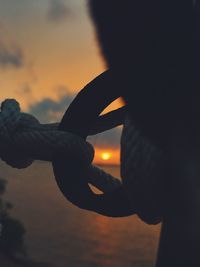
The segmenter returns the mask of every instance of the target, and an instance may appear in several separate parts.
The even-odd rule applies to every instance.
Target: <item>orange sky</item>
[[[69,91],[75,93],[91,80],[105,69],[104,63],[100,55],[91,21],[89,17],[85,1],[76,0],[76,5],[70,4],[68,0],[61,1],[71,8],[72,16],[64,18],[60,21],[56,22],[48,20],[47,15],[49,7],[51,1],[36,1],[39,3],[33,5],[30,0],[24,1],[7,0],[8,4],[6,5],[4,0],[0,0],[0,9],[1,26],[0,30],[2,34],[1,41],[8,46],[18,45],[23,50],[24,58],[24,63],[23,67],[18,69],[9,67],[1,70],[0,87],[1,85],[1,99],[8,97],[17,97],[25,109],[30,102],[20,93],[20,89],[28,84],[32,88],[32,101],[37,101],[44,97],[49,96],[56,99],[56,95],[55,88],[64,84]],[[14,10],[18,4],[17,9],[14,14]],[[23,10],[28,13],[21,14]]]
[[[0,86],[1,90],[0,99],[1,101],[6,98],[17,98],[20,102],[23,110],[27,111],[30,106],[48,97],[53,100],[58,100],[61,94],[76,94],[81,88],[98,75],[105,70],[105,64],[101,56],[96,39],[93,25],[89,17],[86,2],[82,0],[45,0],[41,1],[25,0],[0,0]],[[119,153],[118,148],[114,149],[108,146],[105,150],[111,153],[111,158],[107,160],[102,160],[101,155],[104,151],[96,149],[96,162],[103,163],[119,163]],[[13,54],[18,48],[22,53],[22,62],[21,66],[16,66],[13,62],[9,62],[9,57],[6,63],[1,61],[1,53]],[[114,108],[120,106],[118,101],[111,106]],[[6,51],[1,52],[2,46],[6,47]],[[59,89],[62,88],[62,93]]]

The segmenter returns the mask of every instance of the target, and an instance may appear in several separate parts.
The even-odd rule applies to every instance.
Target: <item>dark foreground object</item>
[[[200,266],[200,173],[199,169],[200,161],[199,153],[200,149],[199,119],[200,115],[199,95],[200,81],[199,77],[200,69],[200,22],[199,1],[185,0],[122,1],[118,0],[90,0],[90,5],[102,50],[109,68],[115,72],[115,79],[123,90],[122,94],[127,103],[133,121],[149,139],[163,149],[169,159],[169,164],[165,179],[165,199],[163,209],[164,220],[162,229],[158,256],[157,267],[193,267]]]

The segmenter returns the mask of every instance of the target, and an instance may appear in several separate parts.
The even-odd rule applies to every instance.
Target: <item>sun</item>
[[[102,160],[107,161],[110,159],[111,159],[112,155],[110,152],[104,152],[100,154],[102,155],[101,156]]]

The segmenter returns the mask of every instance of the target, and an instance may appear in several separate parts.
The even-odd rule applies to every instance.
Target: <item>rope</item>
[[[155,224],[161,222],[161,213],[160,208],[162,196],[160,195],[162,191],[163,163],[163,152],[155,145],[149,141],[146,137],[142,135],[138,128],[134,125],[133,125],[131,120],[127,117],[125,120],[121,138],[121,175],[123,182],[124,187],[128,196],[129,200],[137,206],[138,210],[137,215],[144,221],[150,224]]]
[[[21,113],[19,104],[17,101],[10,99],[3,102],[1,106],[0,121],[0,156],[6,163],[16,168],[24,168],[32,164],[34,159],[49,161],[52,159],[53,152],[57,150],[62,152],[67,151],[72,156],[88,165],[93,160],[94,154],[92,146],[81,138],[70,133],[62,132],[58,131],[50,126],[40,125],[39,121],[34,117],[32,115]]]
[[[47,124],[41,124],[34,116],[25,113],[21,113],[19,103],[13,99],[7,99],[1,104],[0,121],[0,158],[12,167],[20,169],[30,166],[34,160],[52,161],[53,155],[55,151],[59,151],[59,153],[63,153],[66,157],[74,158],[77,162],[77,164],[83,164],[88,166],[89,181],[88,182],[103,192],[107,192],[119,187],[122,184],[120,180],[111,176],[98,167],[91,165],[91,163],[94,157],[94,151],[92,146],[82,138],[74,134],[63,131],[58,131],[59,123]],[[121,124],[126,112],[124,107],[104,115],[100,116],[92,128],[90,134],[96,134],[114,127]]]
[[[13,99],[7,99],[1,104],[0,121],[0,156],[6,163],[15,168],[25,168],[29,166],[36,160],[52,161],[55,152],[61,153],[66,160],[67,165],[67,158],[74,159],[77,163],[77,167],[80,164],[87,167],[88,183],[96,187],[104,193],[108,193],[114,191],[122,186],[122,181],[105,172],[101,169],[91,164],[94,157],[94,151],[92,146],[81,137],[66,131],[58,131],[59,123],[47,124],[41,124],[34,116],[27,114],[21,112],[19,103]],[[121,142],[121,175],[124,187],[130,200],[138,207],[138,216],[148,223],[155,223],[160,221],[159,211],[155,208],[159,199],[155,194],[160,191],[158,188],[159,184],[160,174],[156,172],[162,158],[162,154],[160,150],[149,142],[146,138],[142,137],[139,131],[132,124],[128,118],[125,121],[126,112],[126,108],[124,107],[101,116],[100,116],[90,130],[90,134],[95,134],[107,130],[124,123],[124,127]]]

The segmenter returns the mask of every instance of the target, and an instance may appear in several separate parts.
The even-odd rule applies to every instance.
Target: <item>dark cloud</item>
[[[10,66],[12,67],[19,68],[23,67],[24,61],[24,56],[21,48],[15,46],[13,47],[6,46],[3,42],[0,41],[0,67],[5,68]]]
[[[71,11],[69,7],[61,0],[50,0],[49,3],[49,7],[47,15],[47,17],[50,21],[57,22],[61,21],[67,18],[71,15]]]
[[[121,130],[121,128],[115,128],[111,130],[110,130],[94,136],[90,136],[88,139],[88,141],[92,143],[92,144],[101,148],[108,148],[106,147],[118,148],[120,144]]]
[[[46,98],[34,104],[29,107],[29,112],[35,116],[43,123],[47,123],[51,122],[60,121],[64,113],[69,105],[72,101],[74,97],[74,96],[69,94],[69,95],[62,96],[56,101],[50,98]]]
[[[59,99],[55,101],[49,98],[46,98],[39,102],[34,104],[35,105],[30,106],[29,111],[30,113],[34,115],[43,123],[56,122],[60,121],[63,115],[70,104],[74,98],[74,95],[66,95],[68,96],[62,94]],[[121,133],[121,129],[120,128],[116,128],[111,130],[110,130],[100,134],[94,136],[90,136],[88,139],[92,144],[99,147],[104,148],[110,147],[117,148],[119,147]],[[25,88],[25,92],[27,89],[30,90]],[[63,87],[58,87],[61,88]]]

